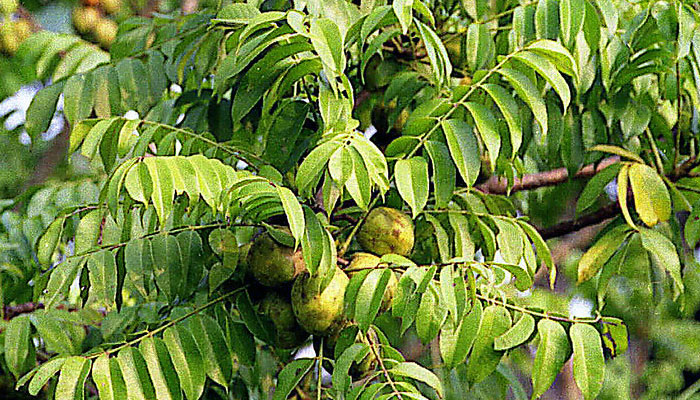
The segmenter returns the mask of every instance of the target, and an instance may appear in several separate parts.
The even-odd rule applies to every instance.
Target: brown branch
[[[475,187],[484,193],[493,194],[506,194],[520,191],[536,189],[541,187],[554,186],[565,182],[570,178],[566,168],[560,168],[552,170],[524,175],[522,178],[516,178],[509,192],[508,181],[503,177],[493,176],[483,183]],[[613,164],[619,161],[619,157],[613,156],[602,160],[596,164],[590,164],[583,167],[574,175],[574,179],[589,178],[593,176],[608,166]]]
[[[598,224],[618,215],[620,211],[619,203],[615,202],[601,208],[597,211],[571,220],[563,221],[557,224],[547,228],[539,229],[539,232],[544,239],[548,239],[568,234],[579,230],[585,227]]]
[[[23,314],[30,313],[36,310],[45,308],[42,303],[27,302],[29,303],[25,303],[12,306],[13,305],[5,305],[3,310],[4,314],[4,319],[8,321],[17,316]]]

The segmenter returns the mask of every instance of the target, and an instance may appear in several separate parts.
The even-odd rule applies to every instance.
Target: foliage
[[[60,102],[70,129],[69,155],[91,162],[97,177],[49,185],[3,204],[2,293],[4,303],[42,303],[43,307],[3,321],[4,368],[17,379],[17,388],[59,399],[84,399],[86,387],[104,399],[263,398],[283,399],[290,395],[335,398],[483,398],[528,397],[513,372],[527,348],[536,349],[530,369],[532,398],[545,394],[568,359],[572,358],[574,379],[584,398],[605,398],[616,385],[606,374],[605,356],[618,357],[628,348],[628,320],[632,303],[652,315],[655,307],[676,316],[690,316],[699,308],[698,267],[692,252],[698,242],[697,120],[700,43],[696,5],[660,2],[621,4],[607,0],[541,0],[537,2],[363,1],[359,4],[337,0],[227,3],[192,14],[157,15],[124,19],[108,53],[72,34],[34,33],[20,48],[40,80],[51,82],[34,96],[23,128],[35,143],[48,128]],[[288,295],[290,287],[267,289],[252,279],[247,254],[251,242],[266,231],[278,244],[301,250],[310,296],[324,297],[337,274],[351,275],[343,294],[343,318],[331,318],[335,329],[313,337],[317,350],[314,356],[296,358],[277,341],[278,322],[256,309],[263,292],[275,290]],[[594,222],[613,217],[565,277],[579,281],[577,290],[595,302],[595,312],[579,318],[552,304],[538,304],[545,276],[553,290],[558,273],[547,241],[555,231],[542,229],[567,199],[553,189],[527,190],[560,183],[600,161],[577,199],[576,215]],[[363,249],[356,237],[379,206],[410,212],[416,240],[410,255],[373,250],[381,259],[375,266],[353,269],[349,256]],[[665,335],[662,321],[655,318],[649,330],[660,347],[657,368],[671,375],[700,369],[691,355],[670,355],[677,339],[698,337],[698,323],[676,321],[668,327],[683,334]],[[399,351],[406,333],[438,349],[433,359],[411,359]],[[564,179],[547,181],[543,171],[563,167]],[[680,387],[659,388],[648,382],[651,395],[680,392]],[[527,175],[543,181],[525,188]],[[332,374],[324,386],[322,365]],[[390,308],[380,309],[391,292]],[[663,358],[685,360],[673,366]],[[676,216],[691,213],[686,223]]]

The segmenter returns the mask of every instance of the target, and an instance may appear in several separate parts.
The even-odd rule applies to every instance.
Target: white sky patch
[[[570,300],[569,305],[569,314],[570,318],[589,318],[593,316],[593,304],[591,301],[584,298],[578,295],[576,295]]]
[[[136,120],[140,118],[138,112],[134,110],[129,110],[124,114],[124,118],[128,120]]]
[[[364,132],[363,134],[365,138],[370,139],[377,133],[377,131],[376,127],[373,126],[375,125],[370,125]]]
[[[608,197],[611,201],[617,201],[617,190],[618,192],[617,183],[617,177],[610,182],[606,185],[604,189]]]

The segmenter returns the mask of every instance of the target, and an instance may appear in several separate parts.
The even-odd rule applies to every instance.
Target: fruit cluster
[[[0,52],[11,56],[15,54],[23,41],[30,36],[32,31],[30,23],[25,19],[13,19],[13,16],[18,12],[19,5],[17,0],[0,0],[0,15],[2,18],[2,22],[0,22]]]
[[[80,35],[87,39],[96,41],[103,48],[108,49],[115,38],[119,27],[113,18],[128,11],[123,5],[121,0],[83,0],[82,5],[73,9],[72,20],[73,26]]]
[[[265,294],[258,304],[258,311],[269,318],[276,329],[276,344],[279,348],[292,349],[303,344],[311,333],[317,339],[323,336],[324,356],[333,357],[356,341],[375,341],[372,331],[362,335],[352,321],[347,320],[344,315],[344,299],[346,289],[354,272],[374,268],[382,268],[380,256],[391,253],[405,256],[410,254],[414,243],[414,228],[411,219],[400,211],[385,207],[377,207],[370,212],[357,234],[358,242],[365,252],[355,253],[345,271],[336,265],[332,277],[309,275],[301,251],[280,243],[269,232],[259,236],[252,244],[248,252],[247,261],[250,275],[265,288]],[[376,359],[371,352],[366,358],[352,365],[351,372],[355,377],[363,376],[376,367]],[[393,271],[380,306],[380,312],[388,311],[399,283]]]

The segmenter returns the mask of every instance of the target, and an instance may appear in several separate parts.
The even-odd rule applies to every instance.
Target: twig
[[[617,216],[621,209],[618,203],[615,202],[603,207],[594,213],[585,215],[581,217],[561,222],[557,224],[547,228],[540,229],[539,232],[544,240],[568,234],[574,232],[591,225],[595,225],[613,217]]]

